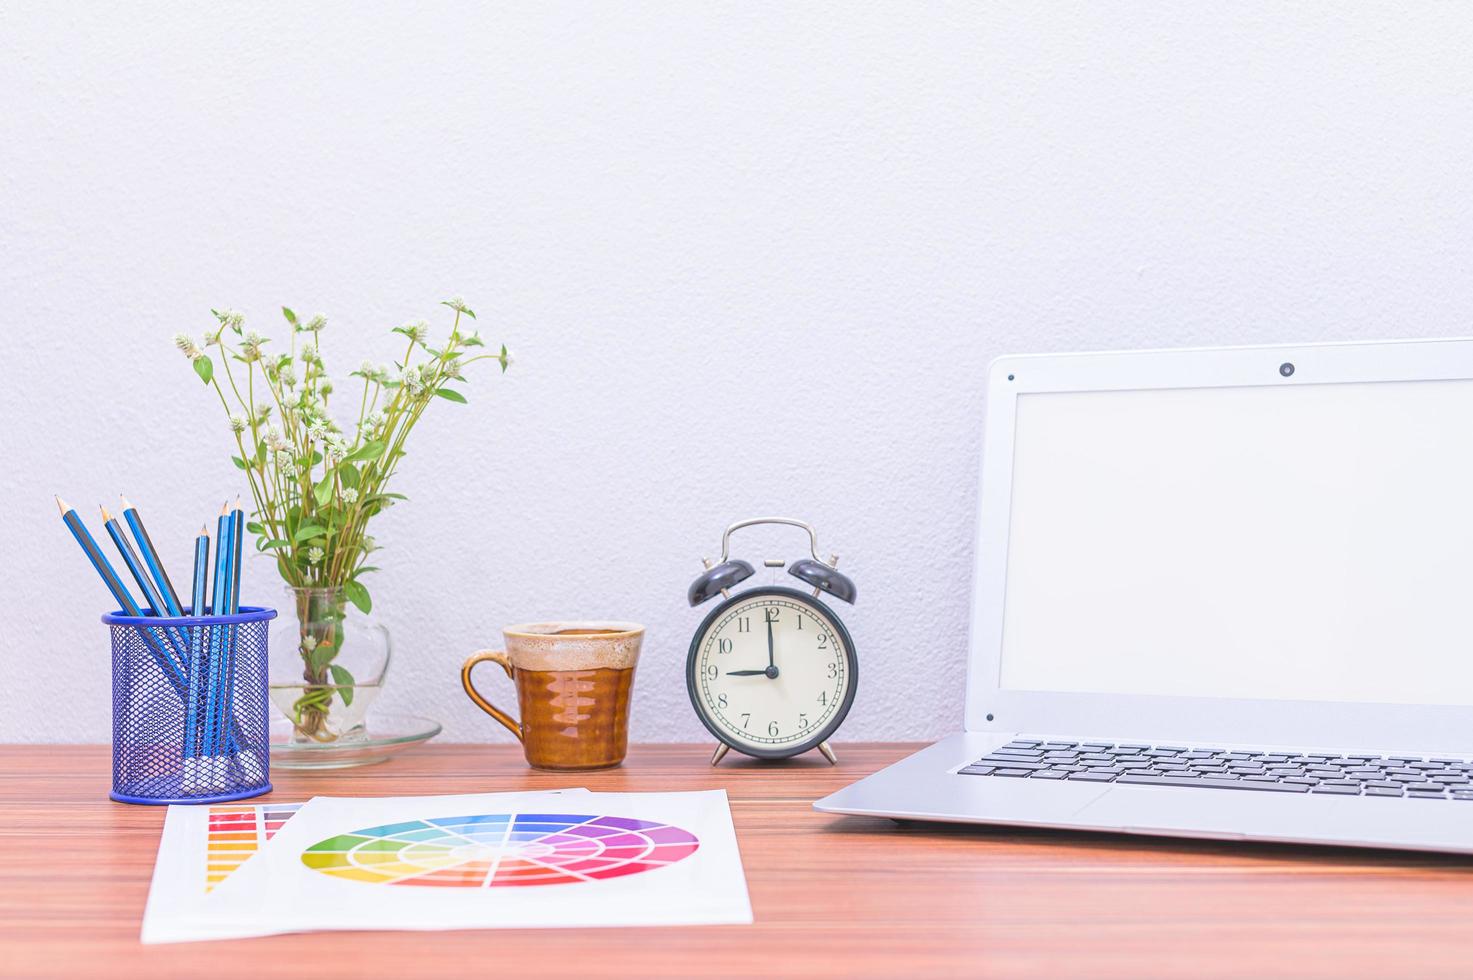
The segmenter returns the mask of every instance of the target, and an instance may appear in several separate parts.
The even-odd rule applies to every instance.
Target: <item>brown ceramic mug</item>
[[[621,622],[549,622],[505,627],[505,650],[484,650],[472,655],[462,667],[462,685],[473,702],[512,732],[522,742],[527,761],[533,768],[562,771],[600,769],[620,765],[626,754],[631,687],[644,632],[641,625]],[[498,663],[515,684],[520,708],[520,722],[489,702],[472,685],[471,670],[484,660]]]

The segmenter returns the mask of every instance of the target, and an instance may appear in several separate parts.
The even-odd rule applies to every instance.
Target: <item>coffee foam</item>
[[[515,668],[536,671],[562,671],[602,669],[632,669],[637,663],[645,628],[635,623],[590,621],[534,623],[507,627],[504,631],[507,652]],[[597,633],[570,633],[569,630],[597,630]]]

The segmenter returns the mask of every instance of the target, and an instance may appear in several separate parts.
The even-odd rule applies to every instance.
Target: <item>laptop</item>
[[[912,819],[1217,839],[1274,841],[1473,853],[1473,339],[1003,357],[991,364],[981,472],[963,731],[814,804],[820,811]]]

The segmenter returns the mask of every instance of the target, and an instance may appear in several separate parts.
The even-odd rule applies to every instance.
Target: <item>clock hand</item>
[[[772,620],[767,617],[767,644],[769,656],[769,660],[768,671],[775,671],[773,631],[772,626]]]
[[[779,669],[775,666],[770,666],[764,669],[730,671],[726,673],[726,676],[755,676],[762,675],[772,679],[779,677]]]

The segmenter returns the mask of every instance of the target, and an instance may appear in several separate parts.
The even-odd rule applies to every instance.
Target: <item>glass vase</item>
[[[364,717],[381,689],[392,653],[389,632],[372,617],[351,604],[342,588],[286,588],[288,600],[270,637],[270,699],[292,725],[285,748],[346,742],[365,737]]]

